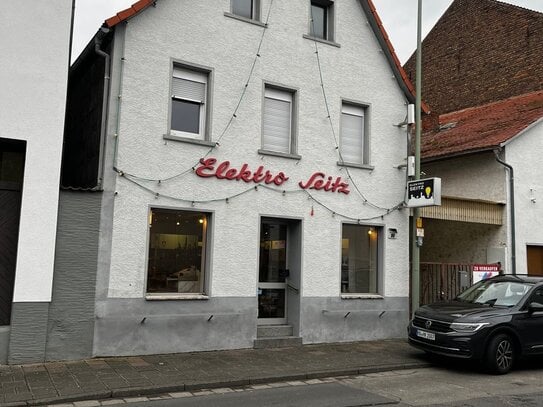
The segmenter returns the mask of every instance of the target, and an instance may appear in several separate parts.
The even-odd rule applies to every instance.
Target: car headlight
[[[483,327],[489,325],[489,323],[452,323],[450,328],[457,332],[464,333],[470,333],[475,332],[482,328]]]

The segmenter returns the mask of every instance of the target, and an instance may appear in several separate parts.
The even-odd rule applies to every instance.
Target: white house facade
[[[406,129],[397,125],[405,120],[410,95],[369,1],[340,1],[228,0],[209,2],[161,0],[139,2],[107,21],[73,67],[74,87],[70,94],[75,109],[68,129],[64,187],[66,210],[61,215],[66,218],[86,207],[93,218],[95,239],[80,244],[95,249],[94,278],[85,280],[90,292],[82,301],[93,305],[92,316],[86,309],[86,338],[80,349],[94,356],[129,355],[272,346],[278,345],[378,339],[404,336],[408,313],[409,279],[408,240],[409,212],[403,208],[406,174],[402,167],[407,151]],[[104,106],[101,134],[90,147],[82,145],[90,139],[74,129]],[[73,230],[83,226],[80,220],[62,222],[58,233],[74,244]],[[79,157],[93,157],[97,176],[86,183]],[[91,76],[104,85],[106,106],[85,81]],[[69,264],[68,254],[60,255],[59,263]]]

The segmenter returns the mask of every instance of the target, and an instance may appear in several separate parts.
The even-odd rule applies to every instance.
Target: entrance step
[[[290,325],[262,325],[257,327],[257,338],[286,337],[293,336],[293,327]]]
[[[288,337],[278,337],[262,338],[258,338],[254,340],[254,348],[257,349],[278,348],[287,347],[297,347],[302,346],[302,337],[286,336]]]
[[[293,336],[293,327],[290,325],[262,325],[257,327],[257,338],[254,342],[254,348],[257,349],[271,348],[290,347],[302,346],[302,338]]]

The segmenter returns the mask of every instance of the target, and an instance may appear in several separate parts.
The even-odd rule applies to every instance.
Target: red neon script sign
[[[216,158],[201,158],[198,166],[195,170],[196,175],[205,178],[213,177],[220,179],[242,181],[246,183],[257,183],[273,184],[280,186],[290,179],[284,172],[279,172],[275,174],[266,169],[261,165],[254,172],[249,169],[249,165],[245,163],[240,169],[232,168],[230,161],[224,161],[218,164]],[[341,177],[334,178],[321,172],[314,172],[306,182],[300,181],[298,184],[301,189],[311,189],[348,194],[350,193],[348,184],[342,181]]]
[[[264,168],[261,164],[254,173],[249,169],[248,164],[243,164],[241,169],[230,168],[230,161],[224,161],[215,167],[217,160],[214,158],[208,158],[206,159],[200,159],[200,166],[195,171],[198,176],[206,178],[209,177],[215,177],[219,179],[223,179],[240,181],[241,180],[247,183],[253,182],[256,183],[264,182],[266,184],[273,184],[280,186],[289,179],[282,171],[275,175],[268,170],[264,171]]]

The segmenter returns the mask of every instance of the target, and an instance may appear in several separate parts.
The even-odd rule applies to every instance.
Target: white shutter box
[[[202,103],[205,103],[205,90],[206,88],[205,83],[197,82],[181,78],[173,77],[172,80],[172,96],[175,97],[185,99]]]

